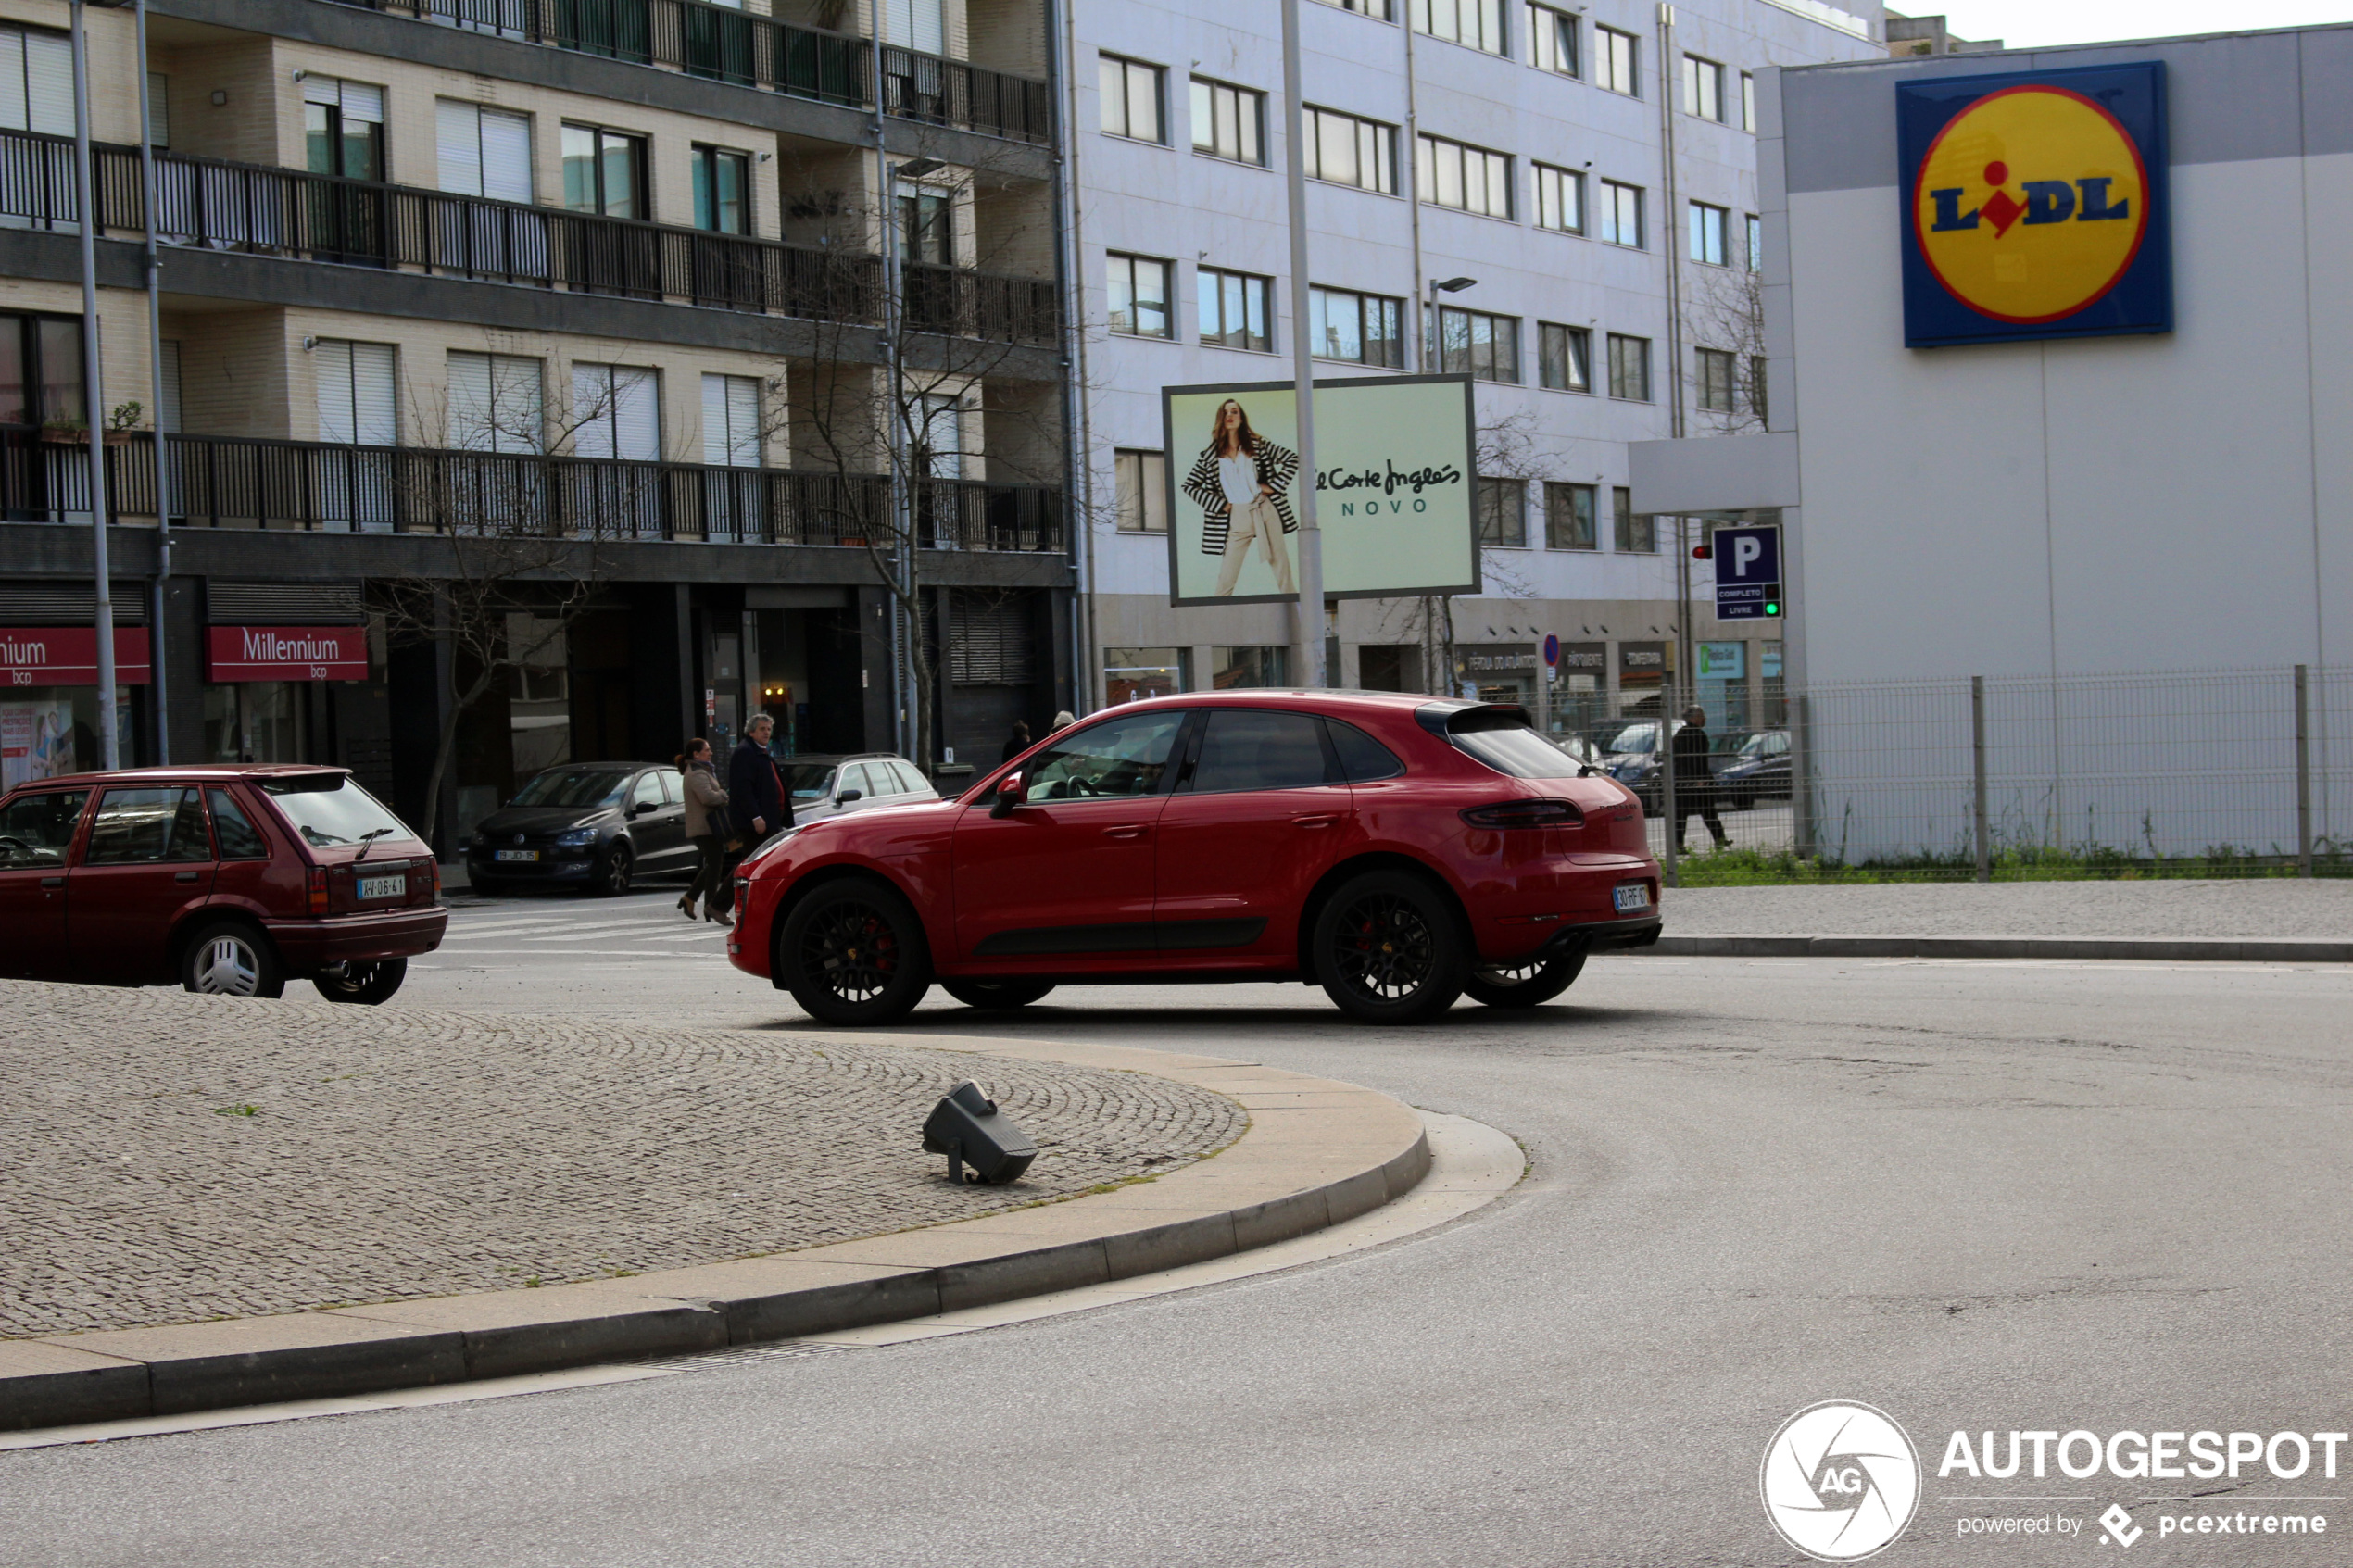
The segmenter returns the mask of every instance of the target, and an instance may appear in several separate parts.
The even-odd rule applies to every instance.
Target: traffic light
[[[1693,559],[1705,561],[1712,559],[1712,546],[1707,544],[1699,544],[1692,547],[1692,556]]]
[[[1764,612],[1768,618],[1777,618],[1782,615],[1782,607],[1777,599],[1768,599],[1766,603]]]

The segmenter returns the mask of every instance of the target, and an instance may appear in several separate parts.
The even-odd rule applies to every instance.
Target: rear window
[[[1448,735],[1453,745],[1497,771],[1521,778],[1554,778],[1578,776],[1580,762],[1546,739],[1523,721],[1504,721],[1499,717],[1481,717],[1477,725]]]
[[[796,762],[779,764],[779,770],[787,793],[794,801],[810,801],[824,798],[829,794],[835,770],[832,764]]]
[[[263,780],[260,786],[308,845],[317,847],[354,845],[378,838],[412,838],[417,836],[377,799],[346,776],[327,775],[319,777]]]

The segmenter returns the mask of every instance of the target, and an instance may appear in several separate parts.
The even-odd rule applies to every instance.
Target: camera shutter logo
[[[1829,1562],[1854,1562],[1872,1556],[1898,1538],[1912,1521],[1919,1501],[1921,1477],[1917,1450],[1896,1422],[1871,1406],[1847,1401],[1825,1401],[1799,1411],[1783,1424],[1768,1446],[1760,1472],[1760,1493],[1768,1516],[1785,1542],[1807,1556]]]

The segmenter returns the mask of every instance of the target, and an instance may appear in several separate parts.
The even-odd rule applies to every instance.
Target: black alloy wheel
[[[387,960],[346,962],[328,967],[313,977],[313,985],[323,997],[333,1002],[372,1006],[381,1004],[399,989],[405,978],[409,960],[400,958]]]
[[[1356,1021],[1378,1023],[1415,1023],[1439,1016],[1453,1004],[1465,987],[1470,953],[1459,918],[1445,897],[1423,879],[1401,872],[1371,872],[1353,879],[1337,890],[1317,916],[1314,942],[1316,974],[1334,1004]]]
[[[970,1008],[995,1010],[1018,1009],[1039,1000],[1054,989],[1053,983],[1021,979],[1002,980],[946,979],[939,982],[950,996]]]
[[[601,896],[615,897],[625,895],[630,889],[633,872],[633,856],[627,845],[616,842],[599,860],[592,879],[593,889]]]
[[[777,972],[804,1010],[822,1022],[842,1026],[867,1026],[898,1022],[912,1011],[930,986],[931,964],[918,915],[903,897],[879,881],[861,878],[828,884],[800,900],[785,921],[778,944]]]
[[[1553,999],[1573,984],[1581,972],[1587,954],[1580,947],[1569,952],[1511,965],[1482,965],[1473,968],[1465,986],[1466,994],[1485,1006],[1511,1009],[1533,1007]]]

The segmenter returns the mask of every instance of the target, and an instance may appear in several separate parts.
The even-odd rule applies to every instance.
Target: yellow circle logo
[[[2074,315],[2109,292],[2131,266],[2147,232],[2149,184],[2137,146],[2113,115],[2089,97],[2055,86],[2027,85],[1996,91],[1959,112],[1939,133],[1921,161],[1913,194],[1913,221],[1923,258],[1943,286],[1965,306],[1998,320],[2024,324],[2048,322]]]

